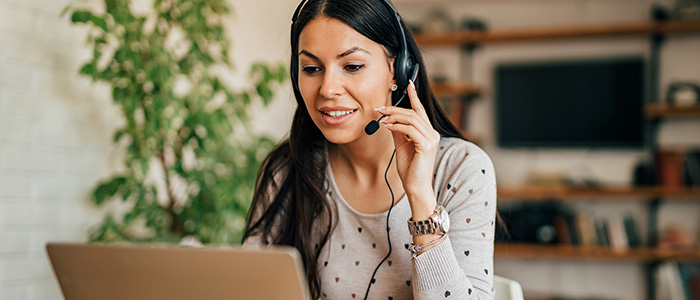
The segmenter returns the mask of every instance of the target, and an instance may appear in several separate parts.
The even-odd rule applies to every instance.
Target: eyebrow
[[[362,48],[358,47],[353,47],[338,55],[337,57],[340,58],[344,57],[356,52],[364,52],[368,54],[370,54],[368,51]],[[318,60],[319,60],[318,57],[311,53],[305,50],[300,50],[299,55],[303,54],[313,59]]]

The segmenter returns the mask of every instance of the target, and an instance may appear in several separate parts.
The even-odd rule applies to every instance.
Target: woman
[[[494,172],[490,159],[480,148],[465,140],[440,109],[430,88],[417,45],[393,11],[391,4],[382,0],[310,0],[297,7],[291,30],[291,76],[298,107],[295,113],[289,139],[277,146],[264,161],[258,176],[257,185],[244,239],[244,246],[289,245],[298,249],[303,258],[310,290],[314,299],[368,299],[489,299],[493,298],[492,279],[494,224],[496,213],[496,189]],[[397,88],[397,55],[404,50],[409,52],[417,69],[414,79],[406,88]],[[380,129],[372,136],[363,132],[366,124],[383,116]],[[393,106],[405,92],[409,95],[399,107]]]

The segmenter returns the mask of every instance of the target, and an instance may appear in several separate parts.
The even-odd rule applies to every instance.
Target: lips
[[[322,115],[322,120],[328,125],[339,125],[344,123],[351,119],[355,114],[358,109],[351,108],[347,107],[323,107],[319,110]]]
[[[355,112],[358,109],[353,109],[355,110],[343,110],[325,111],[321,111],[323,114],[336,118],[344,116],[351,113]]]

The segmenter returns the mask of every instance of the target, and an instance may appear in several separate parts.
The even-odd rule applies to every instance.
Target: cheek
[[[298,83],[299,83],[298,87],[304,101],[305,105],[309,111],[314,110],[314,102],[316,98],[318,91],[318,87],[313,84],[313,81],[306,78],[300,78]]]
[[[370,105],[372,109],[384,105],[389,105],[391,100],[390,99],[390,91],[386,81],[385,83],[383,80],[378,80],[377,77],[370,77],[369,79],[363,80],[356,85],[357,87],[355,90],[356,95],[356,99],[366,99],[364,102],[368,105]]]

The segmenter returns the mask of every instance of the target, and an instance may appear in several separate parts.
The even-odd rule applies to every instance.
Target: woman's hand
[[[396,161],[397,169],[414,214],[414,219],[418,219],[417,210],[423,212],[427,211],[426,220],[435,208],[435,202],[432,184],[435,159],[440,137],[439,133],[433,128],[416,92],[414,83],[412,81],[407,89],[412,109],[391,106],[377,110],[382,114],[387,116],[381,121],[392,133],[396,151]]]

